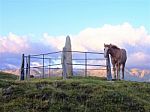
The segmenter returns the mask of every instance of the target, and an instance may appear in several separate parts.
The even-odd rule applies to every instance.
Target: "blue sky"
[[[150,69],[150,4],[150,0],[0,0],[0,59],[1,57],[0,64],[1,62],[0,68],[4,68],[10,66],[16,67],[20,67],[20,58],[22,53],[31,54],[40,53],[44,53],[54,51],[61,50],[64,45],[66,35],[70,35],[72,42],[72,47],[74,50],[89,51],[103,51],[104,43],[112,43],[124,48],[128,51],[128,56],[127,67],[134,68],[143,68]]]
[[[124,22],[128,22],[132,24],[134,27],[143,26],[150,32],[150,1],[148,0],[0,0],[0,35],[6,35],[10,32],[21,35],[31,34],[32,35],[33,33],[36,38],[39,37],[45,32],[49,33],[49,34],[57,36],[58,35],[77,34],[77,33],[85,28],[90,27],[100,27],[105,24],[110,24],[114,25],[123,23]]]

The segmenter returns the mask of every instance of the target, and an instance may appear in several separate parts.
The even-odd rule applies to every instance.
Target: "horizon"
[[[21,62],[21,54],[35,54],[51,52],[61,50],[65,44],[65,39],[68,34],[71,37],[72,47],[73,50],[86,51],[91,51],[102,52],[104,47],[104,43],[111,43],[116,45],[121,48],[126,48],[128,57],[127,62],[127,68],[150,69],[150,17],[150,0],[132,0],[134,1],[126,0],[121,1],[117,0],[104,1],[94,0],[93,1],[87,0],[76,0],[71,1],[65,0],[33,0],[29,1],[23,0],[22,1],[18,0],[0,0],[0,59],[0,70],[7,68],[20,68]]]

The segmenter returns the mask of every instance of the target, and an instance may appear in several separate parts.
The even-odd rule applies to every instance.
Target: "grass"
[[[32,79],[29,81],[20,81],[12,79],[13,80],[0,79],[0,112],[37,112],[93,112],[146,112],[150,112],[150,83],[133,82],[127,81],[108,81],[104,78],[92,77],[73,77],[66,80],[62,80],[59,76],[54,78],[40,79]]]
[[[19,78],[19,77],[10,73],[0,72],[0,79],[13,80],[15,80]]]

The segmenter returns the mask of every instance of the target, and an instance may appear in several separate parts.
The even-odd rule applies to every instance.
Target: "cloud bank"
[[[16,53],[23,52],[23,50],[27,50],[29,47],[27,40],[27,37],[23,36],[19,36],[12,33],[9,33],[8,36],[4,37],[0,37],[0,53],[6,53],[4,52],[11,53]]]
[[[122,48],[124,48],[127,50],[128,56],[127,67],[133,68],[132,67],[146,68],[150,68],[150,44],[150,36],[144,27],[145,26],[141,26],[137,28],[135,28],[131,25],[128,23],[124,23],[120,25],[113,25],[105,24],[104,26],[96,28],[87,28],[83,30],[76,35],[71,35],[72,45],[73,50],[88,51],[101,51],[102,53],[104,44],[105,43],[109,44],[110,43],[115,44]],[[43,37],[49,44],[50,45],[54,46],[59,50],[61,50],[64,44],[65,37],[60,38],[49,36],[47,33],[47,35]],[[58,44],[59,42],[59,46]]]
[[[87,28],[79,32],[78,34],[74,35],[70,35],[72,43],[72,49],[74,50],[87,51],[96,51],[103,52],[103,49],[104,43],[110,44],[109,43],[115,44],[122,48],[125,48],[127,51],[128,59],[127,63],[127,67],[132,68],[134,67],[139,68],[150,68],[150,36],[144,26],[137,27],[133,27],[131,24],[127,23],[122,23],[124,24],[117,25],[113,25],[105,24],[104,26],[96,28]],[[60,50],[62,50],[63,47],[65,43],[65,39],[66,35],[58,36],[53,36],[47,33],[44,33],[38,43],[30,42],[29,37],[23,36],[19,36],[12,33],[11,32],[8,36],[4,37],[0,37],[0,52],[1,54],[5,54],[9,53],[9,56],[11,56],[11,53],[16,54],[23,53],[21,52],[30,53],[42,53]]]

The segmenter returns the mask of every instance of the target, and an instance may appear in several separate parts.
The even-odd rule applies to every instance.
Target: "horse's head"
[[[109,55],[111,46],[113,45],[110,44],[104,44],[104,56],[105,58]]]
[[[116,50],[120,50],[121,49],[116,46],[117,45],[110,44],[104,44],[104,56],[105,58],[110,54],[114,51],[112,50],[118,49]]]

